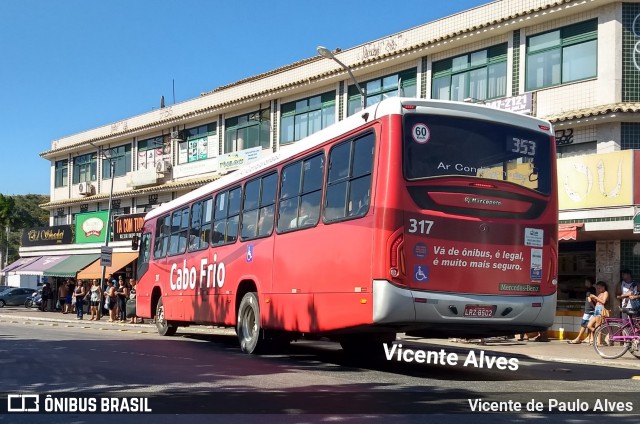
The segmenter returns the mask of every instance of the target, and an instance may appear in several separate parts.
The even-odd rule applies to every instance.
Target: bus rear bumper
[[[460,333],[477,334],[488,332],[507,334],[511,331],[538,331],[549,327],[553,324],[556,308],[556,295],[540,296],[516,296],[467,294],[417,291],[396,286],[385,280],[373,280],[373,324],[395,326],[402,331],[425,330],[439,332],[445,332],[449,335]],[[471,305],[496,306],[492,317],[473,317],[465,316],[465,307]]]

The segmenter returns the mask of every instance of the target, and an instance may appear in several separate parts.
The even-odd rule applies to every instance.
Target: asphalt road
[[[64,393],[68,396],[97,397],[115,394],[153,399],[154,414],[151,418],[156,422],[170,419],[175,414],[203,413],[208,415],[189,415],[189,421],[203,419],[230,422],[306,422],[342,420],[373,422],[380,420],[396,422],[449,422],[450,418],[488,422],[514,422],[528,418],[542,418],[559,423],[579,416],[581,422],[637,422],[640,400],[637,396],[639,381],[632,378],[638,370],[581,364],[564,364],[519,358],[517,370],[488,369],[462,365],[471,348],[431,345],[403,340],[403,349],[434,351],[444,350],[461,358],[457,365],[410,364],[396,358],[388,361],[383,354],[375,359],[345,356],[337,344],[319,341],[294,343],[288,348],[262,356],[251,356],[240,353],[235,336],[215,334],[200,330],[181,329],[179,337],[163,338],[152,332],[124,331],[119,327],[100,329],[96,327],[32,322],[2,322],[0,326],[0,384],[2,393]],[[0,417],[0,424],[12,422],[70,422],[67,415],[39,415],[9,414]],[[593,414],[594,403],[605,398],[622,403],[620,409],[634,409],[618,414]],[[487,414],[474,413],[473,406],[491,408],[491,404],[479,404],[476,399],[501,402],[510,410]],[[112,416],[73,414],[72,422],[98,422]],[[532,399],[543,403],[543,411],[526,411],[526,403]],[[121,423],[142,416],[131,414],[117,417]],[[521,411],[513,411],[515,402],[521,402]],[[557,400],[550,415],[550,402]],[[486,350],[482,354],[491,357],[493,352]],[[480,350],[474,346],[473,351],[479,356]],[[578,415],[566,412],[577,409]]]

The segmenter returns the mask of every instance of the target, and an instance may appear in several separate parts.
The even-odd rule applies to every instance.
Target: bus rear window
[[[436,115],[412,115],[405,115],[403,135],[403,164],[404,176],[409,180],[449,176],[465,176],[493,180],[507,181],[548,195],[551,191],[551,179],[552,175],[550,146],[551,140],[548,135],[519,127],[492,122],[465,118]]]

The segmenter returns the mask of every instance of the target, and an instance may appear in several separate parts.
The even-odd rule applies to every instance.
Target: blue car
[[[24,305],[26,299],[31,297],[36,290],[29,288],[21,288],[13,287],[0,292],[0,307],[4,307],[5,305],[12,306],[20,305]]]

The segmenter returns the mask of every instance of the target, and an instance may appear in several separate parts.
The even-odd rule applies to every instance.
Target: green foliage
[[[38,206],[49,201],[49,196],[31,194],[23,195],[5,196],[0,193],[0,237],[3,256],[6,252],[7,247],[6,240],[6,227],[8,226],[10,230],[9,237],[9,254],[7,264],[19,258],[19,249],[21,241],[22,230],[30,228],[48,226],[49,220],[49,212]]]

